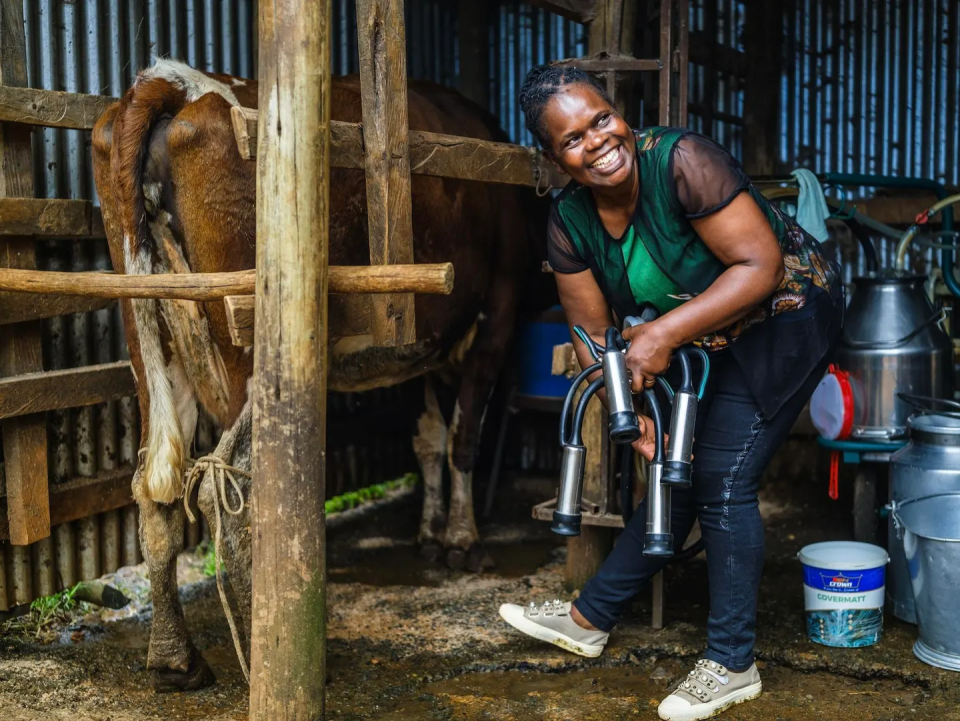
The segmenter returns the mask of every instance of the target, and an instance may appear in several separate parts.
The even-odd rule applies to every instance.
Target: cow
[[[456,280],[451,296],[416,296],[416,343],[392,348],[374,347],[369,336],[330,337],[328,378],[331,391],[360,391],[424,377],[424,404],[413,443],[423,477],[423,509],[418,538],[423,554],[475,572],[492,564],[478,533],[473,511],[472,476],[486,406],[503,365],[521,304],[544,288],[540,264],[545,255],[546,200],[529,188],[414,175],[411,180],[415,262],[453,262]],[[231,107],[257,108],[257,81],[199,71],[173,59],[161,59],[141,72],[128,92],[101,115],[93,130],[94,173],[114,269],[129,274],[237,271],[255,266],[256,164],[240,158],[231,124]],[[131,489],[141,512],[140,539],[152,583],[153,617],[147,663],[157,691],[195,689],[214,682],[213,675],[189,638],[177,592],[175,569],[193,484],[184,482],[199,411],[204,411],[225,431],[215,453],[227,466],[250,471],[252,350],[232,345],[223,302],[134,299],[120,303],[141,412],[141,447]],[[250,589],[249,477],[235,474],[236,487],[217,488],[216,473],[203,474],[196,500],[215,532],[222,536],[224,562],[249,635]],[[493,117],[454,91],[428,83],[409,82],[409,128],[507,142]],[[365,180],[363,170],[331,170],[329,261],[332,265],[369,265]],[[360,84],[357,76],[334,77],[330,91],[333,120],[361,122]],[[447,512],[442,483],[444,465],[450,472],[450,500]],[[556,301],[554,295],[533,302],[544,306]],[[440,399],[453,395],[452,409]]]

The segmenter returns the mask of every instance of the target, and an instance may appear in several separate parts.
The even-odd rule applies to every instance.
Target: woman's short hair
[[[520,91],[519,100],[524,115],[526,128],[532,133],[541,146],[549,150],[549,140],[542,122],[543,112],[550,99],[566,86],[576,84],[586,84],[596,91],[607,103],[612,103],[605,89],[596,78],[579,68],[545,64],[533,67],[527,74]]]

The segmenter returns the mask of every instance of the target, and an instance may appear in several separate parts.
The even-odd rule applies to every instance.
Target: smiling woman
[[[577,69],[542,65],[530,71],[519,97],[529,128],[557,168],[572,179],[554,201],[548,225],[548,254],[568,323],[580,326],[602,344],[606,329],[653,306],[659,318],[623,331],[630,344],[626,357],[635,393],[654,384],[654,377],[667,373],[673,351],[691,342],[710,352],[712,371],[696,417],[692,488],[672,490],[671,521],[678,550],[697,519],[706,547],[711,601],[707,650],[686,679],[659,707],[660,718],[677,720],[705,719],[732,705],[758,697],[762,687],[753,656],[758,585],[763,564],[763,527],[756,494],[762,473],[786,437],[827,366],[829,354],[839,334],[842,304],[839,267],[825,258],[816,240],[757,193],[736,159],[712,140],[683,128],[656,127],[634,130],[627,124],[592,77]],[[583,655],[599,656],[619,615],[644,582],[660,571],[664,559],[644,556],[645,508],[634,515],[599,573],[586,584],[575,603],[548,602],[544,607],[503,604],[500,615],[518,630]],[[640,415],[641,437],[633,447],[649,459],[653,452],[652,422]],[[582,367],[591,365],[586,345],[574,335],[574,345]]]

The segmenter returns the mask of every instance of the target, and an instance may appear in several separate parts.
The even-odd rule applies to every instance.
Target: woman
[[[549,159],[572,180],[554,201],[549,224],[549,257],[568,322],[582,327],[602,345],[605,329],[651,305],[660,313],[658,319],[622,332],[630,344],[626,357],[635,394],[654,385],[654,377],[666,373],[673,350],[694,342],[711,353],[711,379],[699,407],[695,434],[693,487],[672,492],[672,530],[679,549],[697,518],[705,544],[710,598],[707,650],[681,685],[658,706],[661,719],[705,719],[734,704],[758,697],[762,686],[753,658],[758,587],[764,556],[764,530],[758,507],[758,481],[826,370],[828,353],[839,333],[843,306],[838,266],[824,258],[818,242],[763,199],[730,154],[708,139],[684,129],[656,127],[634,132],[617,113],[603,90],[586,72],[542,65],[528,74],[519,97],[528,126]],[[576,602],[501,606],[500,615],[518,630],[585,656],[598,656],[626,604],[665,562],[642,555],[645,520],[643,507],[636,512],[597,575],[587,582]],[[633,446],[649,460],[654,450],[652,421],[640,416],[643,435]],[[576,354],[583,368],[592,363],[585,345],[575,337]]]

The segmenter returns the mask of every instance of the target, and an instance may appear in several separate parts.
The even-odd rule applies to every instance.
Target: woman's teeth
[[[590,166],[594,168],[603,168],[609,165],[615,161],[617,157],[619,148],[614,148],[605,154]]]

